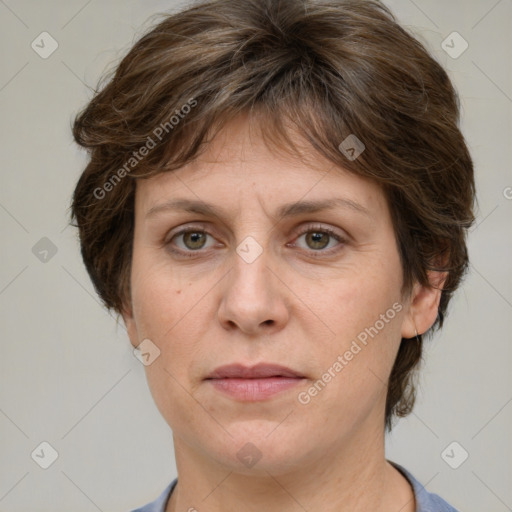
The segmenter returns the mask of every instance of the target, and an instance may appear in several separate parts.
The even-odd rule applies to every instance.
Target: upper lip
[[[248,367],[242,364],[231,364],[218,367],[208,375],[207,379],[238,378],[254,379],[255,378],[265,378],[277,376],[284,377],[301,378],[304,376],[291,369],[281,365],[268,363],[261,363],[251,367]]]

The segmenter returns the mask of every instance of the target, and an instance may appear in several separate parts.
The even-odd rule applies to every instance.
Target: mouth
[[[261,363],[251,367],[247,367],[241,364],[232,364],[219,367],[209,374],[207,379],[223,379],[227,378],[248,379],[261,379],[275,377],[298,378],[302,378],[305,376],[298,372],[284,366],[268,363]]]
[[[235,364],[222,366],[213,371],[205,380],[211,384],[213,388],[234,399],[240,401],[251,402],[264,400],[293,387],[304,380],[305,376],[298,372],[289,368],[274,364],[262,363],[252,367],[247,367],[240,364]]]

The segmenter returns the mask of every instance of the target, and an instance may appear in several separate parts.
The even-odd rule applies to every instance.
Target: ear
[[[139,339],[138,332],[136,324],[133,313],[133,308],[131,304],[123,305],[121,312],[122,317],[131,343],[133,347],[137,347],[139,344]]]
[[[417,329],[418,336],[424,333],[436,322],[443,286],[448,276],[448,272],[428,271],[429,285],[422,285],[416,282],[410,296],[409,308],[402,324],[402,338],[415,338]]]

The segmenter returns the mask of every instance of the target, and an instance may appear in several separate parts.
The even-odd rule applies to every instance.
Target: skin
[[[389,210],[381,188],[373,182],[355,176],[310,151],[302,160],[269,149],[244,115],[227,124],[199,159],[180,169],[137,182],[131,288],[131,302],[122,313],[133,347],[148,337],[160,350],[160,356],[144,369],[157,407],[172,429],[179,480],[166,511],[206,510],[210,512],[251,511],[388,511],[414,512],[414,494],[407,480],[385,460],[384,448],[384,420],[386,385],[401,340],[426,331],[435,322],[441,290],[416,284],[409,295],[401,297],[402,271]],[[222,395],[205,378],[218,366],[236,362],[251,366],[259,362],[277,363],[293,369],[307,377],[294,387],[261,402],[247,403]],[[403,307],[308,404],[300,404],[298,394],[308,390],[349,349],[353,340],[397,303]],[[286,203],[330,199],[342,197],[358,203],[367,209],[367,215],[345,206],[278,219],[277,209]],[[222,210],[222,216],[165,208],[148,215],[149,210],[177,198],[208,202]],[[235,250],[250,235],[263,249],[258,258],[248,264]],[[236,453],[248,442],[255,446],[261,457],[251,468],[239,460]],[[183,228],[207,230],[207,236],[174,235]],[[332,228],[344,243],[327,234],[311,237],[326,228]],[[170,248],[190,253],[191,258],[171,252]]]

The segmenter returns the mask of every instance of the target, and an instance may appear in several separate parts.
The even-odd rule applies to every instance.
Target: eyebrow
[[[329,199],[312,201],[301,201],[284,204],[278,209],[276,214],[279,219],[296,216],[304,214],[330,210],[341,207],[372,218],[370,211],[362,205],[352,200],[345,198],[333,198]],[[206,216],[215,216],[221,218],[226,218],[225,211],[219,207],[203,201],[177,198],[154,206],[146,213],[146,218],[151,217],[163,212],[179,210]]]

